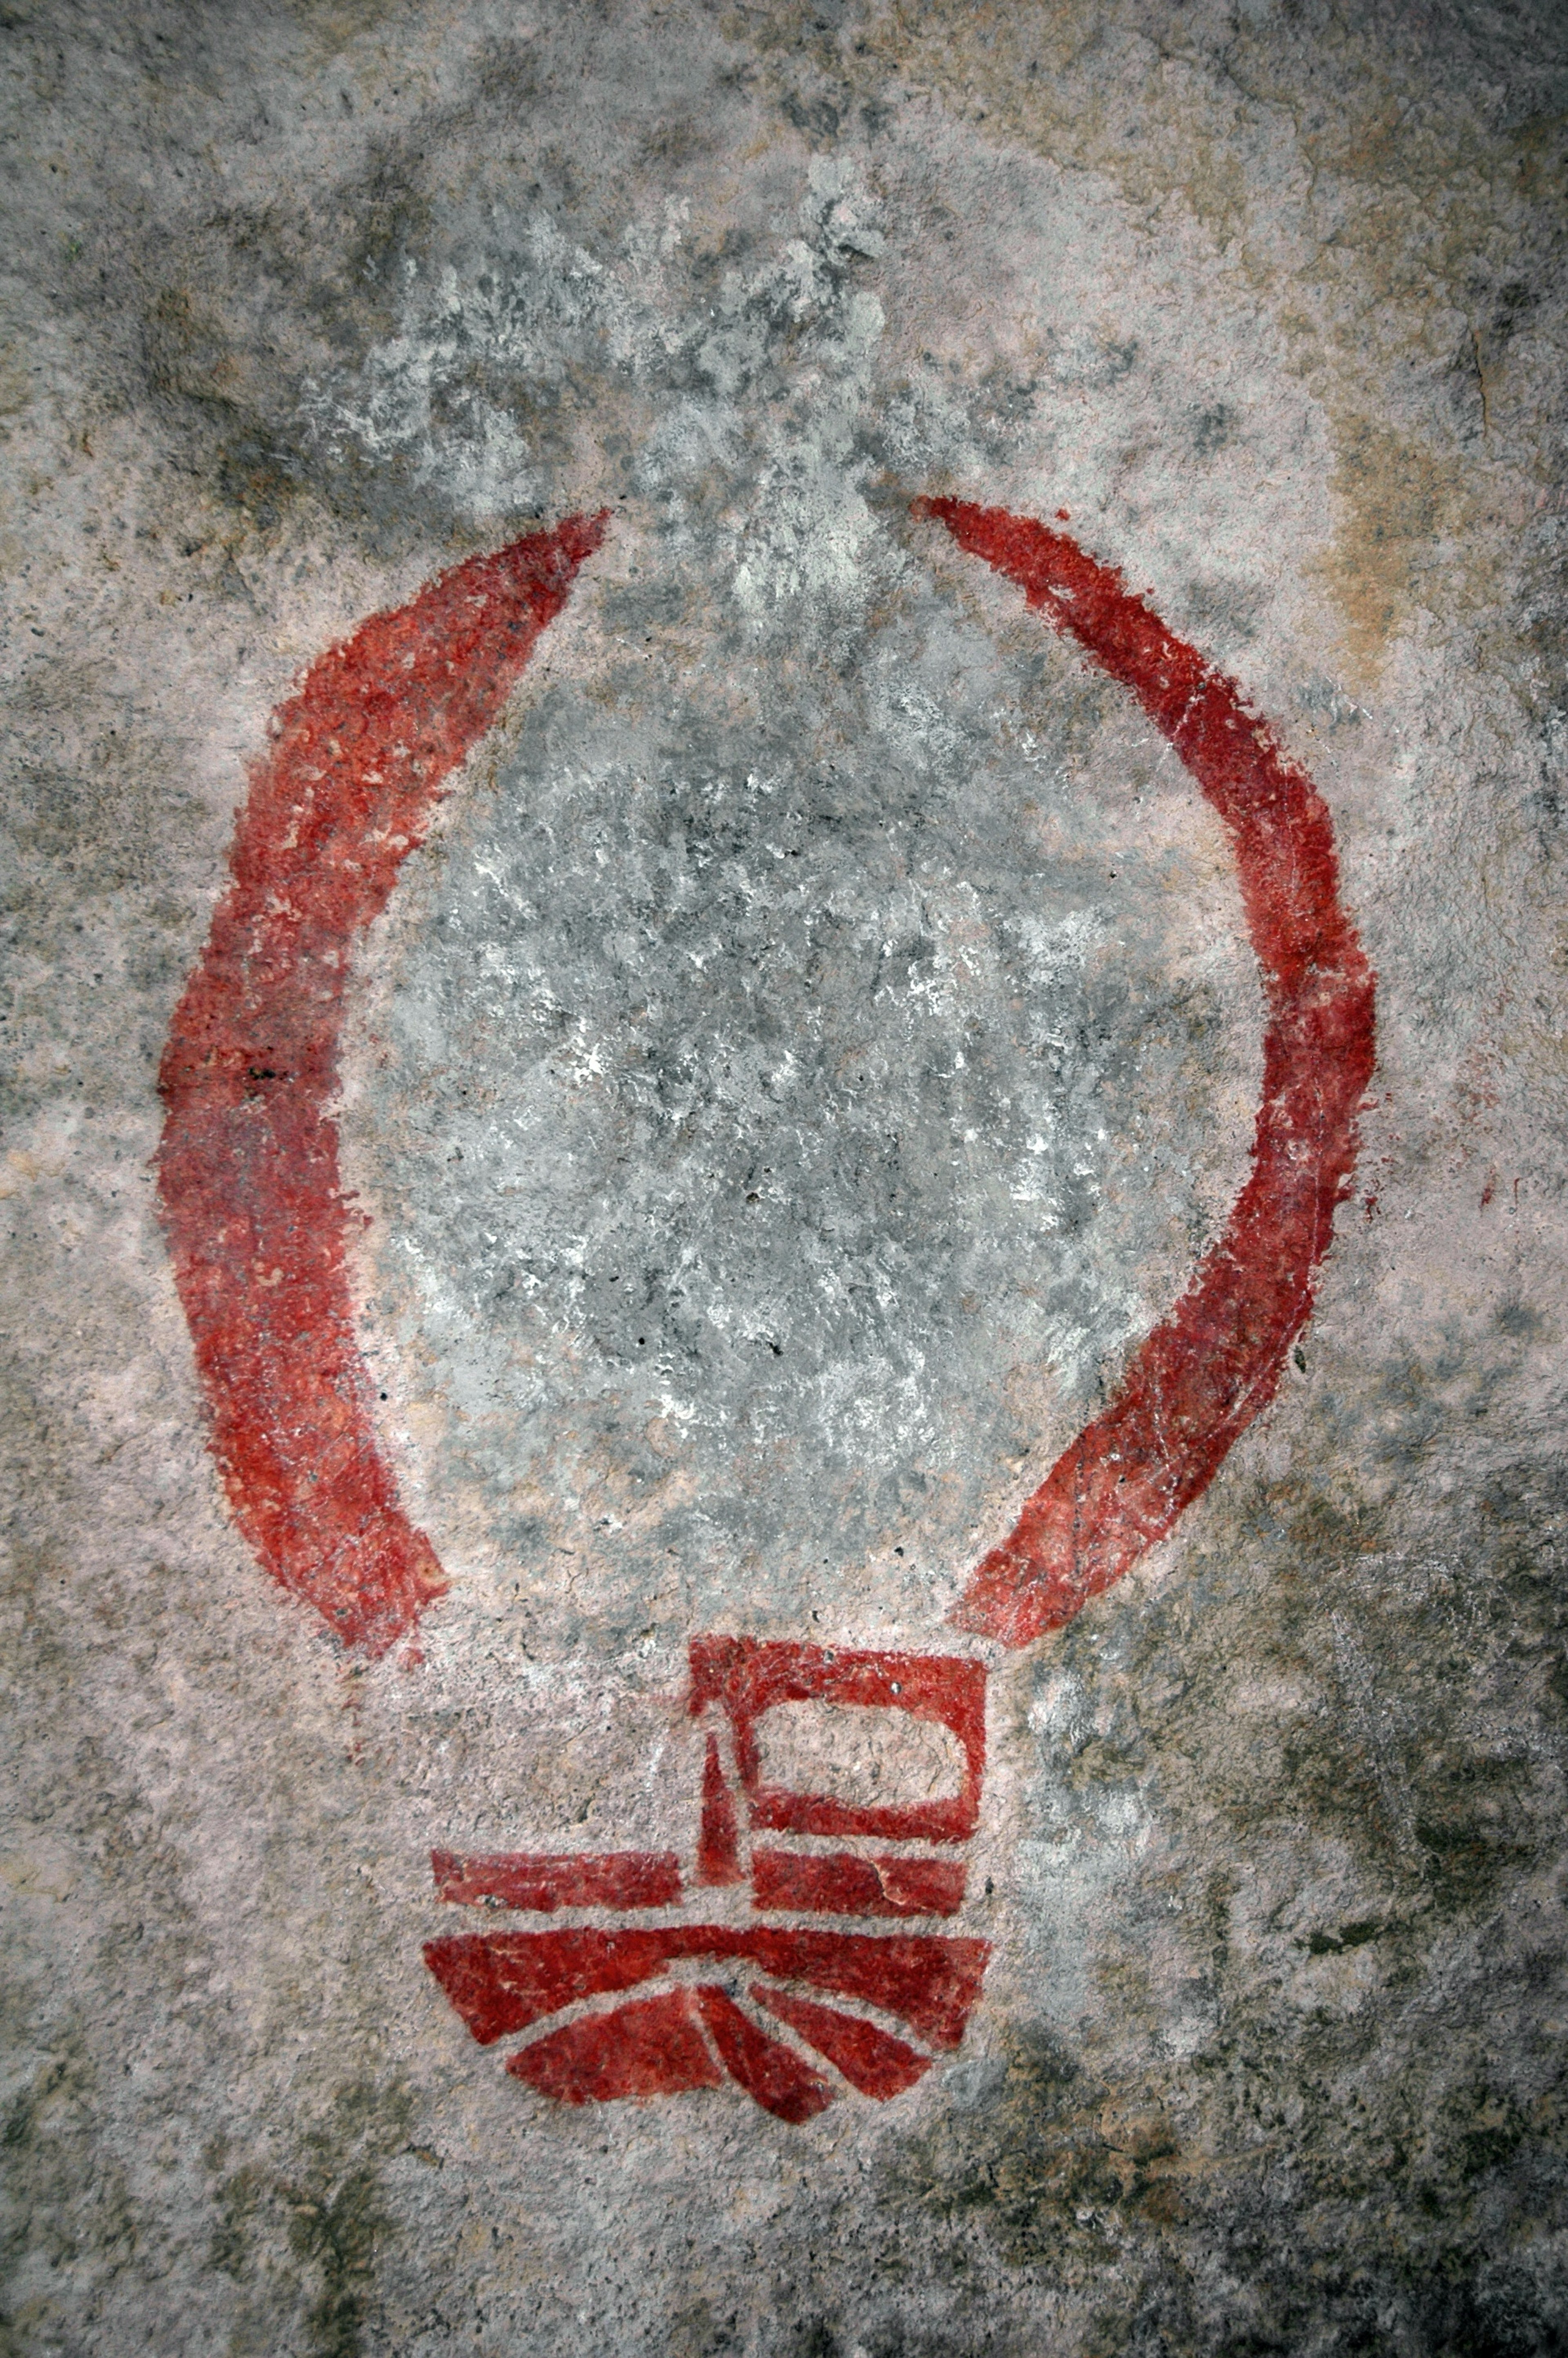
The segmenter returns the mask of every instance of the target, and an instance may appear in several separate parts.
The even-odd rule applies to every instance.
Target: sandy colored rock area
[[[1565,125],[1568,19],[1553,0],[4,0],[0,551],[5,572],[4,2351],[51,2358],[1545,2358],[1568,2347],[1568,1475],[1564,1475]],[[926,511],[952,498],[1034,519],[1123,578],[1164,625],[1234,683],[1332,820],[1343,905],[1377,977],[1377,1063],[1309,1315],[1207,1488],[1069,1626],[1013,1647],[947,1617],[1025,1501],[1201,1271],[1252,1168],[1260,1109],[1279,1082],[1237,841],[1190,761],[1117,678]],[[391,793],[357,742],[314,741],[314,768],[276,719],[322,656],[452,568],[565,519],[604,516],[496,719],[457,745],[381,908],[339,938],[307,928],[317,1004],[339,1011],[313,1077],[247,1032],[234,1120],[335,1141],[333,1185],[288,1196],[267,1251],[236,1242],[251,1216],[238,1147],[212,1167],[238,1226],[182,1244],[159,1215],[159,1060],[228,885],[248,775],[273,757],[321,808],[349,775]],[[199,1357],[198,1280],[308,1363],[325,1315],[297,1280],[325,1204],[352,1347],[317,1405],[273,1417],[307,1557],[344,1452],[374,1458],[446,1592],[359,1646],[269,1572],[213,1386],[265,1422],[271,1378],[230,1339]],[[510,1961],[685,1942],[611,1988],[555,1985],[535,2022],[421,1945]],[[757,1640],[817,1667],[752,1726],[736,1669],[690,1708],[695,1640]],[[258,838],[252,980],[308,881],[281,820]],[[824,2049],[820,2008],[838,1996],[861,2044]],[[353,875],[387,849],[368,801]]]

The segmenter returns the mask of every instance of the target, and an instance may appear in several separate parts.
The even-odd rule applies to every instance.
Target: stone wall
[[[1152,0],[504,6],[496,0],[7,1],[3,464],[7,1359],[5,2349],[27,2353],[668,2353],[668,2358],[1239,2358],[1252,2353],[1522,2358],[1568,2346],[1563,1384],[1564,20],[1560,7]]]

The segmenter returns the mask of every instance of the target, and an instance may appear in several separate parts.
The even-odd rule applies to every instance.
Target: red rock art
[[[710,1733],[707,1740],[703,1781],[702,1811],[697,1852],[697,1880],[704,1885],[720,1887],[737,1884],[744,1880],[744,1870],[741,1862],[739,1821],[734,1797],[723,1771],[717,1737]]]
[[[462,1856],[438,1851],[431,1857],[439,1898],[461,1904],[488,1904],[550,1914],[559,1908],[605,1907],[619,1909],[666,1906],[678,1899],[682,1889],[677,1857],[672,1853],[541,1855],[514,1854]]]
[[[752,1879],[758,1905],[762,1908],[868,1916],[954,1915],[961,1905],[966,1888],[966,1869],[949,1862],[898,1856],[863,1857],[847,1853],[826,1855],[756,1848],[752,1855]]]
[[[669,2094],[723,2085],[724,2072],[705,2039],[692,1990],[678,1988],[619,2007],[613,2015],[585,2018],[543,2037],[508,2060],[507,2071],[557,2100],[575,2104]]]
[[[884,2102],[916,2082],[931,2067],[931,2059],[866,2020],[763,1985],[752,1984],[749,1992],[754,2001],[794,2029],[832,2064],[860,2093]]]
[[[720,1985],[704,1985],[698,1988],[697,1998],[705,2023],[728,2072],[761,2106],[793,2125],[801,2125],[833,2102],[833,2086],[793,2050],[758,2028],[738,2006]]]
[[[718,1705],[732,1728],[738,1772],[753,1827],[803,1834],[948,1842],[966,1841],[975,1831],[985,1755],[985,1670],[980,1663],[894,1652],[871,1652],[736,1638],[699,1637],[691,1643],[693,1715]],[[892,1805],[854,1805],[827,1795],[784,1791],[763,1784],[755,1727],[762,1714],[783,1704],[806,1702],[893,1710],[950,1727],[963,1749],[966,1766],[961,1791],[951,1798]]]
[[[601,541],[606,519],[579,516],[449,570],[399,610],[375,616],[319,660],[272,722],[272,749],[254,768],[230,856],[231,881],[171,1025],[158,1081],[167,1116],[157,1163],[162,1214],[211,1424],[212,1444],[237,1522],[266,1570],[318,1609],[346,1645],[381,1654],[446,1585],[430,1541],[406,1520],[373,1430],[370,1385],[353,1333],[336,1126],[330,1116],[348,967],[356,938],[381,912],[455,769],[494,722],[544,628],[561,611],[579,568]]]
[[[605,525],[581,516],[457,568],[323,656],[273,722],[273,751],[255,768],[231,856],[232,881],[172,1023],[158,1084],[168,1113],[157,1162],[161,1206],[228,1496],[242,1531],[274,1577],[314,1605],[346,1644],[376,1655],[409,1628],[445,1581],[429,1541],[408,1522],[373,1431],[368,1379],[354,1342],[336,1129],[330,1114],[348,967],[356,937],[383,908],[449,775],[491,724]],[[1065,1623],[1169,1531],[1275,1390],[1355,1168],[1357,1111],[1374,1065],[1374,979],[1339,899],[1331,820],[1319,794],[1228,680],[1067,535],[1003,511],[938,498],[914,506],[1024,590],[1027,600],[1141,701],[1228,827],[1269,1011],[1251,1172],[1223,1233],[1178,1303],[1136,1353],[1118,1397],[1062,1455],[1005,1541],[982,1559],[953,1618],[1013,1647]],[[829,1796],[781,1795],[761,1787],[750,1728],[804,1671],[802,1652],[725,1639],[693,1660],[697,1687],[732,1716],[740,1779],[752,1823],[776,1832],[946,1841],[972,1830],[979,1776],[972,1718],[948,1721],[970,1752],[971,1776],[961,1795],[913,1813],[848,1810]],[[741,1880],[736,1807],[717,1749],[709,1749],[698,1877],[715,1887]],[[835,1700],[887,1700],[898,1684],[885,1657],[838,1657]],[[882,1912],[905,1912],[896,1878],[881,1882]],[[861,1861],[836,1888],[870,1891]]]
[[[1222,1234],[1177,1303],[1135,1354],[1116,1399],[1062,1454],[1003,1542],[982,1558],[952,1619],[1015,1647],[1071,1620],[1089,1598],[1120,1578],[1207,1487],[1234,1442],[1273,1397],[1289,1347],[1311,1312],[1315,1271],[1331,1241],[1336,1207],[1349,1193],[1357,1150],[1357,1119],[1375,1063],[1375,979],[1340,902],[1331,817],[1310,778],[1291,760],[1232,682],[1168,629],[1112,568],[1087,556],[1072,538],[1027,517],[946,498],[914,504],[1025,591],[1026,600],[1139,699],[1228,828],[1266,1001],[1263,1092],[1252,1141],[1252,1169]]]
[[[956,2050],[981,1990],[989,1950],[982,1940],[929,1931],[870,1932],[768,1920],[829,1913],[848,1920],[951,1916],[963,1899],[962,1863],[919,1855],[830,1854],[770,1845],[752,1850],[749,1907],[740,1915],[712,1921],[713,1888],[749,1879],[741,1852],[752,1832],[787,1819],[808,1843],[815,1803],[833,1797],[789,1793],[759,1782],[755,1723],[779,1703],[807,1700],[903,1712],[953,1727],[965,1748],[964,1787],[933,1833],[933,1803],[864,1809],[850,1827],[836,1821],[854,1812],[834,1801],[835,1832],[957,1844],[974,1832],[984,1765],[984,1666],[966,1660],[704,1637],[692,1643],[692,1713],[719,1716],[739,1770],[739,1796],[730,1785],[717,1733],[708,1735],[697,1877],[688,1907],[670,1855],[432,1856],[438,1897],[460,1904],[502,1904],[540,1914],[571,1904],[624,1912],[669,1903],[665,1921],[464,1932],[428,1942],[427,1965],[480,2045],[539,2027],[506,2069],[544,2093],[572,2104],[672,2093],[733,2080],[766,2110],[799,2125],[832,2102],[837,2082],[799,2050],[805,2047],[857,2092],[883,2102],[917,2082],[938,2052]],[[711,1876],[714,1777],[725,1786],[730,1836]],[[762,2010],[799,2044],[784,2041],[746,2007]],[[713,1979],[714,1966],[737,1968],[732,1985]],[[896,2036],[877,2016],[895,2020],[910,2037]]]

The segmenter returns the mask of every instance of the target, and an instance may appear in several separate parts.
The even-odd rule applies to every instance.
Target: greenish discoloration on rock
[[[379,2257],[398,2223],[387,2207],[380,2166],[388,2157],[407,2154],[412,2103],[402,2090],[351,2085],[340,2091],[325,2122],[302,2131],[295,2149],[275,2168],[251,2160],[221,2180],[216,2195],[217,2222],[211,2241],[211,2262],[247,2290],[248,2326],[243,2323],[230,2347],[260,2351],[275,2347],[280,2315],[298,2308],[309,2358],[354,2358],[363,2346]],[[220,2133],[205,2158],[215,2171],[228,2159],[228,2139]]]

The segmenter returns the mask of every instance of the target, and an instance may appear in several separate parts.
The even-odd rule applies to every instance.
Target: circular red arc
[[[172,1022],[158,1079],[167,1116],[157,1159],[160,1206],[211,1422],[213,1444],[237,1521],[265,1568],[319,1611],[346,1644],[382,1653],[446,1585],[434,1549],[400,1509],[394,1475],[377,1447],[345,1263],[347,1215],[331,1115],[348,963],[356,936],[382,911],[451,773],[489,728],[607,522],[581,515],[456,568],[322,656],[274,720],[272,752],[255,768],[231,854],[231,882]],[[1016,1646],[1065,1623],[1169,1531],[1275,1390],[1287,1349],[1311,1311],[1313,1281],[1355,1165],[1356,1116],[1374,1063],[1374,979],[1339,903],[1331,820],[1317,791],[1222,676],[1068,536],[1003,511],[932,499],[914,505],[1002,573],[1143,704],[1229,828],[1269,1012],[1252,1170],[1223,1233],[1180,1301],[1136,1354],[1117,1399],[1063,1454],[1004,1542],[979,1564],[954,1621]]]
[[[384,908],[405,858],[420,839],[449,774],[493,723],[544,629],[563,608],[579,568],[604,536],[603,516],[579,516],[449,570],[398,610],[375,616],[319,660],[273,720],[271,751],[254,768],[230,856],[231,880],[171,1025],[158,1079],[167,1115],[157,1162],[160,1207],[212,1428],[212,1444],[237,1522],[265,1567],[315,1606],[346,1644],[381,1654],[446,1585],[434,1549],[399,1508],[395,1480],[375,1441],[369,1380],[354,1336],[336,1126],[331,1118],[348,966],[355,936]]]
[[[1357,1118],[1375,1064],[1375,979],[1341,903],[1331,817],[1315,786],[1246,704],[1238,687],[1165,626],[1115,569],[1088,557],[1070,536],[1006,511],[944,498],[914,502],[915,514],[942,522],[957,542],[1022,588],[1027,600],[1138,698],[1228,828],[1266,1002],[1262,1088],[1248,1176],[1223,1232],[1178,1302],[1134,1355],[1116,1399],[1062,1454],[1003,1542],[982,1558],[951,1617],[957,1626],[1018,1646],[1071,1620],[1089,1598],[1120,1578],[1206,1487],[1234,1442],[1274,1395],[1290,1346],[1311,1313],[1315,1271],[1331,1241],[1336,1207],[1347,1193],[1357,1151]]]

